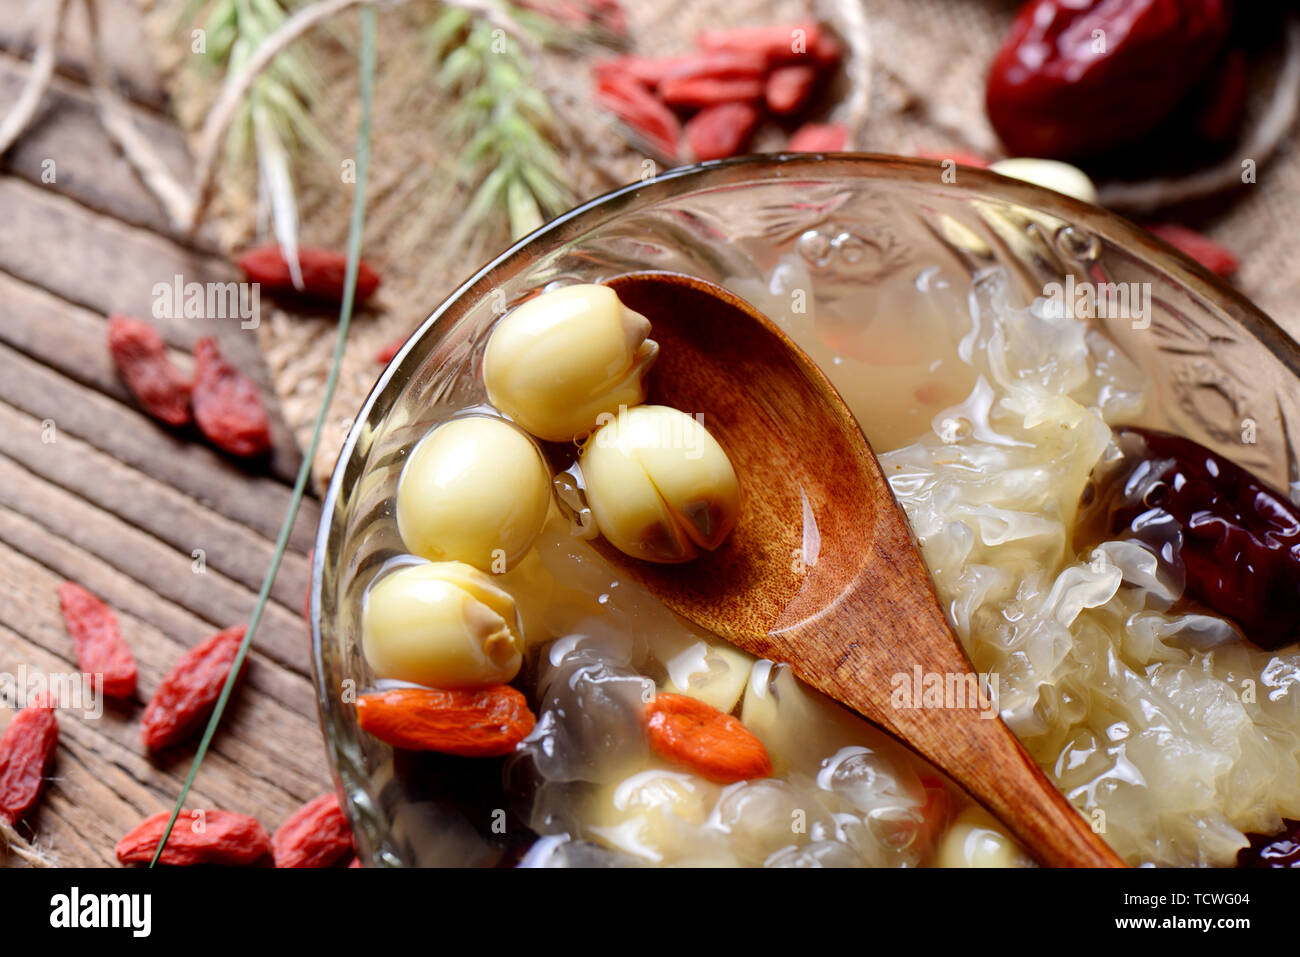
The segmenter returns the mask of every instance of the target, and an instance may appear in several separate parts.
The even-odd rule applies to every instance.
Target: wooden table
[[[171,808],[193,758],[192,744],[157,758],[144,753],[138,723],[146,700],[180,654],[213,632],[248,620],[284,513],[298,456],[278,415],[276,451],[267,465],[251,471],[188,436],[165,429],[138,410],[116,375],[105,346],[106,313],[120,311],[150,318],[154,284],[180,274],[188,281],[229,280],[233,272],[210,242],[187,243],[169,232],[162,213],[98,125],[85,77],[86,43],[83,5],[73,3],[55,80],[36,123],[0,164],[0,637],[0,671],[77,672],[76,657],[60,616],[56,588],[65,579],[79,582],[114,606],[141,673],[136,700],[107,708],[98,720],[60,711],[60,743],[51,782],[31,825],[40,846],[64,866],[116,865],[113,849],[118,839],[148,814]],[[240,686],[191,793],[189,806],[252,813],[271,831],[298,805],[331,788],[311,681],[309,635],[300,611],[319,508],[311,499],[305,504]],[[155,72],[131,0],[100,0],[116,71],[139,125],[185,181],[190,161]],[[231,361],[254,377],[275,409],[253,331],[241,329],[237,320],[156,320],[177,360],[187,365],[194,340],[212,334]],[[30,0],[0,0],[0,112],[16,100],[31,55]]]

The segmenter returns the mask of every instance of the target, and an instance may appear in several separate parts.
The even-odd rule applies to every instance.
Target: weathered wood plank
[[[44,97],[38,118],[4,156],[5,168],[35,185],[47,186],[99,212],[107,213],[122,221],[175,235],[163,209],[126,161],[117,160],[117,148],[101,124],[91,92],[75,82],[57,77]],[[151,111],[129,108],[137,129],[180,183],[187,183],[192,174],[192,162],[180,132],[169,119]],[[0,53],[0,103],[15,102],[28,76],[28,63]],[[217,247],[212,231],[204,230],[198,238],[200,247],[215,251]]]
[[[213,756],[231,762],[245,778],[244,787],[273,787],[290,792],[288,804],[314,796],[324,780],[324,751],[315,717],[310,681],[302,675],[292,675],[261,654],[259,641],[214,744]],[[148,783],[153,793],[172,796],[187,771],[192,749],[184,746],[161,756],[145,756],[139,737],[138,722],[144,703],[185,646],[147,621],[136,618],[119,602],[120,586],[95,589],[116,608],[124,636],[131,646],[140,670],[140,688],[134,703],[108,703],[101,718],[85,720],[118,749],[115,759],[135,780]],[[9,640],[0,639],[0,669],[16,675],[19,664],[45,672],[76,672],[75,654],[58,609],[57,587],[62,575],[0,543],[0,570],[15,585],[6,591],[5,605],[21,619],[24,635],[9,629]]]
[[[64,866],[115,866],[115,842],[146,815],[169,808],[191,764],[192,744],[162,755],[145,755],[137,726],[145,701],[181,653],[219,628],[247,619],[284,512],[299,457],[276,408],[254,330],[240,329],[238,320],[153,316],[156,282],[226,282],[238,278],[206,233],[197,247],[170,235],[162,212],[100,127],[86,79],[89,49],[83,4],[72,3],[58,55],[58,74],[26,136],[0,162],[0,205],[5,223],[0,232],[0,525],[0,670],[76,671],[75,654],[58,609],[57,584],[66,578],[80,582],[112,604],[139,665],[140,687],[134,702],[109,705],[99,718],[60,712],[61,742],[48,793],[33,819],[36,838]],[[187,805],[255,814],[269,832],[303,802],[331,787],[309,670],[309,637],[299,612],[320,506],[307,500],[247,667]],[[170,432],[140,412],[120,381],[104,346],[107,312],[127,312],[154,320],[183,368],[196,339],[215,334],[227,358],[259,384],[274,419],[277,444],[270,467],[228,459],[188,432]],[[190,168],[183,138],[167,115],[167,96],[147,48],[135,0],[99,0],[110,64],[138,125],[183,182]],[[23,0],[0,0],[0,111],[17,96],[26,75],[34,20],[46,5]],[[207,566],[201,575],[192,571],[191,550],[203,547]],[[46,419],[53,422],[55,442],[41,442]],[[54,182],[43,182],[46,159],[54,161]],[[0,729],[10,716],[0,708]]]
[[[183,283],[225,283],[239,279],[231,265],[150,232],[97,213],[51,190],[9,176],[0,178],[0,206],[9,222],[22,223],[22,228],[0,230],[0,270],[95,313],[121,312],[154,318],[165,339],[175,347],[189,351],[200,337],[212,336],[218,339],[224,356],[258,385],[271,414],[275,446],[271,461],[273,472],[286,480],[296,472],[299,454],[272,398],[273,394],[254,330],[242,328],[239,319],[156,318],[154,314],[155,286],[181,276]]]
[[[157,110],[166,110],[170,102],[146,39],[142,19],[135,0],[98,0],[107,66],[125,94],[137,102]],[[47,6],[46,0],[0,0],[0,49],[29,59],[34,48],[37,19]],[[84,82],[89,77],[90,38],[84,4],[70,3],[56,57],[56,68],[61,74]]]
[[[0,341],[36,360],[40,365],[56,370],[72,380],[114,399],[126,406],[135,406],[135,401],[119,376],[106,346],[107,317],[76,306],[49,293],[0,272],[0,301],[4,302],[5,321],[0,323]],[[193,371],[192,354],[169,346],[169,358],[187,374]]]
[[[99,717],[64,708],[59,711],[60,744],[45,797],[30,822],[41,845],[65,866],[98,866],[117,863],[112,852],[116,841],[146,816],[171,807],[193,755],[183,749],[161,762],[145,755],[138,739],[138,715],[107,709]],[[231,810],[254,815],[271,831],[298,806],[323,791],[323,752],[317,766],[302,769],[284,762],[296,755],[281,745],[286,726],[280,714],[256,714],[258,704],[232,704],[230,725],[224,726],[195,782],[187,807]],[[20,650],[29,666],[47,672],[62,670],[62,661],[29,645],[12,631],[0,625],[0,647]],[[251,715],[261,733],[247,741],[238,736]],[[10,716],[0,713],[0,727]]]
[[[255,593],[210,568],[196,574],[189,554],[173,550],[148,534],[98,510],[80,498],[41,481],[15,461],[0,454],[0,505],[106,562],[163,596],[199,614],[217,630],[247,621],[255,602]],[[261,647],[265,653],[293,670],[308,674],[310,669],[308,645],[301,617],[273,602],[265,608]]]
[[[141,702],[184,651],[213,633],[213,626],[191,611],[165,599],[128,576],[45,531],[28,519],[0,512],[0,571],[7,585],[2,593],[3,623],[21,626],[24,640],[73,666],[76,657],[58,610],[57,587],[62,580],[76,580],[114,607],[124,636],[134,651],[140,674]],[[285,711],[286,728],[302,730],[303,738],[292,741],[296,752],[314,750],[309,745],[319,742],[315,716],[315,697],[311,679],[263,655],[260,637],[254,643],[249,670],[243,681],[255,700],[268,702]],[[12,671],[15,652],[0,645],[0,669]]]
[[[200,557],[205,565],[255,591],[261,586],[264,570],[270,563],[274,543],[198,504],[192,497],[116,461],[66,432],[54,442],[42,442],[43,423],[0,402],[0,453],[22,463],[31,473],[76,495],[175,548],[184,555]],[[291,612],[300,608],[309,573],[306,559],[297,552],[285,555],[271,597]]]
[[[0,400],[42,421],[50,419],[58,430],[68,430],[101,451],[130,466],[189,493],[202,504],[273,539],[277,534],[290,498],[289,490],[274,478],[249,473],[238,464],[203,445],[167,429],[137,411],[72,380],[6,345],[0,345]],[[23,285],[0,276],[0,296],[9,293],[7,307],[17,322],[0,322],[0,340],[11,338],[38,350],[38,358],[58,349],[57,325],[71,315],[67,306],[41,293],[16,288]],[[308,498],[303,504],[291,541],[294,550],[306,553],[312,546],[319,517],[319,504]],[[115,374],[103,368],[100,358],[97,372],[82,372],[98,381]],[[68,346],[75,356],[85,345]]]

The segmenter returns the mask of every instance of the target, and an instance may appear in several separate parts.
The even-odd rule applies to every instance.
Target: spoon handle
[[[1057,867],[1122,867],[1126,866],[1040,768],[998,716],[996,697],[970,695],[977,678],[937,599],[926,570],[901,518],[876,524],[868,559],[846,579],[829,576],[840,596],[834,601],[814,588],[799,596],[790,608],[792,624],[770,635],[778,646],[763,650],[790,662],[801,678],[870,720],[940,768],[1007,827],[1042,865]],[[925,697],[925,682],[935,676],[953,691],[939,703]],[[958,708],[957,684],[965,688]]]
[[[901,653],[895,640],[888,657],[874,663],[854,653],[880,638],[877,626],[856,635],[871,634],[871,639],[840,643],[826,632],[836,630],[825,621],[811,639],[846,652],[835,669],[801,676],[824,692],[852,708],[937,766],[1004,825],[1041,864],[1052,867],[1122,867],[1126,866],[1040,768],[994,711],[967,700],[967,707],[926,706],[924,693],[913,707],[917,685],[915,669],[903,670],[898,665],[903,660],[919,661],[922,681],[928,676],[968,676],[962,684],[969,692],[974,674],[950,635],[952,654],[936,654],[932,644],[923,659]],[[900,688],[906,681],[908,699],[896,708],[889,697],[863,693],[864,688]]]
[[[1042,865],[1054,867],[1125,867],[1124,863],[1042,771],[999,717],[983,718],[974,711],[942,710],[900,712],[893,722],[881,721],[883,727],[905,740],[960,784],[968,793],[1007,827]]]

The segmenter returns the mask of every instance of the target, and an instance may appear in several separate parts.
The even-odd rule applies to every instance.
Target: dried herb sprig
[[[483,227],[496,209],[505,206],[512,238],[518,238],[572,205],[574,197],[566,184],[565,168],[554,142],[557,120],[544,95],[532,81],[533,65],[517,38],[484,19],[459,8],[447,7],[430,26],[427,37],[438,68],[437,81],[442,89],[459,101],[441,133],[460,148],[456,165],[457,181],[473,193],[448,247],[460,247],[472,232]]]
[[[329,155],[333,149],[309,115],[321,83],[307,58],[292,47],[279,53],[267,68],[255,78],[225,136],[226,161],[242,167],[254,153],[257,167],[259,227],[269,224],[288,261],[295,284],[302,283],[297,259],[298,209],[293,183],[292,159],[299,146],[306,145],[322,155]],[[257,49],[289,18],[279,0],[214,0],[202,22],[205,38],[202,62],[211,68],[222,68],[228,75],[240,72]],[[188,0],[182,16],[191,20],[203,5],[203,0]]]

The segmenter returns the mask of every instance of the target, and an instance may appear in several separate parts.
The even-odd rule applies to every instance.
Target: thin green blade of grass
[[[356,182],[348,240],[346,276],[332,363],[325,387],[325,392],[309,445],[295,481],[289,505],[277,539],[276,546],[242,642],[199,746],[193,762],[150,865],[156,866],[182,809],[220,721],[259,624],[287,546],[305,491],[328,412],[336,387],[353,310],[363,231],[370,144],[371,108],[375,67],[375,12],[372,6],[364,6],[361,11],[360,81],[361,111],[357,142]]]

